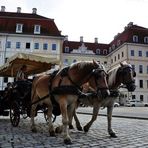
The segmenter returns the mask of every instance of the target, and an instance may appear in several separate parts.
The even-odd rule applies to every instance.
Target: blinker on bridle
[[[125,73],[126,71],[124,70],[132,70],[132,72],[133,72],[134,72],[134,74],[133,77],[136,75],[135,72],[133,71],[133,69],[132,67],[124,67],[122,68],[122,72],[123,84],[127,85],[126,86],[130,85],[130,84],[135,82],[135,80],[133,79],[127,82],[125,79]]]
[[[98,95],[100,90],[105,90],[109,88],[107,87],[99,87],[98,84],[97,80],[98,78],[98,74],[102,72],[106,73],[104,74],[107,75],[106,71],[102,68],[96,68],[98,69],[94,69],[92,72],[91,76],[94,76],[95,83],[97,87],[97,95]]]

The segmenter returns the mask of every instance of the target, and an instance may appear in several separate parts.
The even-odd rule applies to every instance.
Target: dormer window
[[[16,33],[22,33],[23,25],[24,24],[16,24]]]
[[[40,34],[40,25],[34,25],[34,34]]]
[[[99,55],[100,55],[100,49],[96,49],[96,54]]]
[[[144,43],[148,44],[148,36],[147,36],[145,37],[144,38]]]
[[[107,49],[104,49],[103,52],[104,55],[107,55]]]
[[[117,46],[120,46],[121,44],[121,40],[118,40],[117,42]]]
[[[113,44],[112,47],[113,51],[115,48],[115,44]]]
[[[138,43],[138,36],[137,35],[133,35],[133,42]]]
[[[69,53],[69,47],[65,47],[65,53]]]

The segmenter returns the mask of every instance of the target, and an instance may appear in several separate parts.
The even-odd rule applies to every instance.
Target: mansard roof
[[[103,55],[103,50],[105,50],[103,49],[108,50],[109,46],[109,44],[97,43],[84,42],[78,41],[80,42],[72,41],[65,40],[63,44],[63,53],[65,53],[65,47],[69,47],[69,52],[73,51],[73,49],[79,49],[80,45],[81,47],[83,43],[87,49],[93,51],[95,54],[96,52],[97,51],[95,50],[100,49],[100,55]]]
[[[11,33],[16,34],[16,24],[23,24],[23,30],[22,34],[30,34],[30,35],[34,34],[34,25],[40,25],[41,27],[41,31],[39,35],[56,36],[61,36],[61,32],[58,29],[54,21],[54,19],[47,18],[37,14],[29,13],[21,13],[15,12],[17,13],[11,12],[0,12],[0,33]]]
[[[138,42],[136,43],[141,44],[145,44],[144,41],[144,37],[148,36],[148,28],[145,28],[137,25],[133,25],[133,23],[131,22],[125,27],[123,32],[119,33],[114,37],[113,41],[110,42],[110,46],[111,48],[114,44],[115,48],[116,48],[122,44],[126,42],[129,43],[133,43],[133,37],[134,35],[138,36]]]

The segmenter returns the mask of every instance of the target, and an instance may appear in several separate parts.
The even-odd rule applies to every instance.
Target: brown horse
[[[111,95],[105,99],[100,98],[96,97],[93,97],[85,99],[81,99],[78,101],[80,101],[84,104],[91,106],[93,106],[93,115],[90,122],[85,125],[83,129],[84,129],[85,132],[88,132],[89,129],[93,123],[97,118],[100,107],[107,107],[107,111],[108,127],[108,132],[111,137],[117,137],[115,133],[112,129],[111,126],[112,114],[114,102],[117,97],[116,95],[119,95],[117,94],[119,87],[122,85],[120,84],[124,84],[128,91],[134,91],[136,87],[135,86],[135,82],[134,78],[136,75],[135,70],[134,72],[130,64],[124,63],[119,63],[121,64],[113,69],[110,69],[108,72],[108,84]],[[76,126],[78,130],[81,130],[82,128],[78,119],[76,115],[77,114],[74,114],[74,118],[76,122]],[[71,124],[70,125],[71,127]]]
[[[92,79],[91,85],[92,85],[97,93],[103,97],[107,97],[109,94],[109,92],[106,77],[107,76],[105,71],[104,70],[101,65],[94,61],[90,62],[78,62],[73,64],[69,67],[61,69],[55,76],[47,75],[41,76],[37,78],[33,81],[32,88],[32,100],[31,123],[31,127],[32,131],[36,131],[35,122],[34,124],[34,119],[36,112],[36,108],[38,104],[44,104],[48,107],[48,111],[47,116],[48,114],[49,128],[49,132],[51,136],[54,136],[55,134],[54,128],[51,120],[52,114],[55,109],[54,108],[58,109],[57,105],[58,107],[59,105],[61,116],[62,114],[62,121],[63,125],[62,128],[64,135],[64,141],[67,145],[71,143],[71,139],[69,133],[69,127],[68,129],[69,122],[71,122],[76,105],[78,96],[79,95],[81,94],[81,85],[85,83]],[[38,99],[39,101],[40,102],[34,104]]]

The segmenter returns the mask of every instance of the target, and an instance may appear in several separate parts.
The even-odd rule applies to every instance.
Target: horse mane
[[[99,64],[97,66],[99,67],[94,67],[97,65],[94,65],[93,61],[81,61],[73,63],[70,65],[70,68],[77,67],[80,71],[82,69],[89,68],[93,69],[97,68],[104,69],[102,70],[106,71],[105,68],[105,66],[97,62],[95,63]]]
[[[70,67],[71,68],[76,67],[80,70],[86,67],[92,66],[93,65],[92,61],[82,61],[80,62],[76,62],[71,64]]]
[[[120,64],[118,65],[113,68],[108,70],[107,72],[109,75],[108,83],[110,87],[111,86],[116,82],[117,73],[119,69],[121,66]],[[121,63],[124,64],[122,65],[129,67],[127,66],[132,66],[125,61]]]

